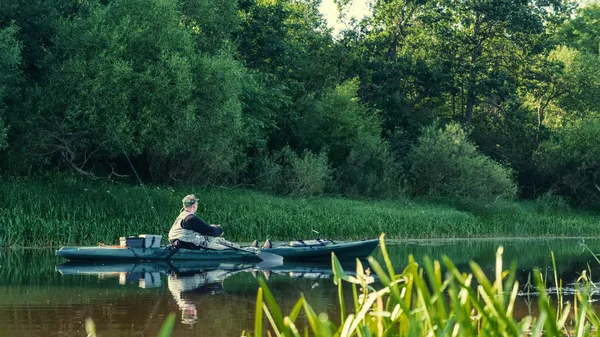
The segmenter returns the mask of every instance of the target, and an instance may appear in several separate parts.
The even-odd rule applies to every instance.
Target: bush
[[[393,197],[402,195],[404,192],[402,184],[403,171],[401,165],[394,161],[393,157],[390,152],[388,144],[379,137],[369,138],[363,138],[362,141],[355,143],[344,163],[338,170],[336,176],[336,181],[338,189],[345,194],[352,195],[360,195],[374,197]]]
[[[317,155],[314,154],[310,151],[306,150],[301,157],[292,158],[292,172],[291,194],[297,196],[303,197],[321,195],[324,193],[326,185],[331,179],[331,171],[329,167],[326,153],[322,152]]]
[[[547,213],[565,211],[569,209],[569,205],[566,200],[562,197],[554,194],[550,191],[548,191],[538,198],[537,198],[535,202],[536,208],[537,213]]]
[[[468,141],[465,133],[458,124],[453,123],[442,129],[435,122],[432,126],[426,127],[409,155],[410,169],[410,183],[413,195],[438,195],[456,197],[488,198],[493,197],[513,197],[516,193],[516,187],[511,178],[511,171],[478,151],[475,145]]]
[[[280,191],[282,180],[282,165],[276,162],[272,155],[263,155],[253,159],[252,172],[253,176],[252,179],[254,187],[259,190],[272,193],[280,193]]]
[[[331,170],[329,166],[326,153],[322,152],[317,155],[306,149],[301,157],[296,154],[288,145],[281,150],[260,158],[255,161],[256,181],[256,187],[260,190],[303,197],[319,195],[323,194],[327,186],[331,180]]]

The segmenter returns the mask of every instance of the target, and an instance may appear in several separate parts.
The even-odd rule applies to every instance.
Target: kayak
[[[104,261],[108,262],[121,261],[192,261],[196,260],[203,261],[234,261],[251,262],[262,261],[255,252],[242,250],[214,250],[202,249],[198,250],[184,249],[175,249],[171,246],[167,246],[156,248],[138,248],[114,246],[100,246],[76,247],[66,246],[56,251],[56,255],[75,261]]]
[[[139,248],[115,246],[63,247],[56,251],[56,255],[75,261],[202,261],[227,261],[256,262],[265,259],[260,255],[279,256],[288,261],[303,261],[326,260],[331,258],[331,254],[335,253],[339,260],[367,257],[378,245],[379,239],[337,243],[329,240],[301,240],[279,245],[275,245],[271,248],[258,249],[254,248],[217,250],[201,249],[197,250],[183,249],[175,249],[171,246]]]
[[[379,243],[379,239],[372,239],[352,242],[338,243],[328,240],[310,240],[306,241],[298,240],[285,245],[275,246],[269,249],[262,249],[262,251],[281,256],[287,261],[292,261],[325,260],[330,261],[332,253],[335,253],[336,257],[340,260],[359,258],[364,258],[372,253]]]

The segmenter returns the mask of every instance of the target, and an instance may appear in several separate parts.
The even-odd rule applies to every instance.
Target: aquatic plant
[[[260,282],[257,298],[254,332],[243,332],[242,336],[263,336],[263,331],[267,331],[269,336],[295,337],[312,335],[317,337],[380,336],[559,336],[592,336],[600,325],[600,321],[589,302],[589,286],[585,284],[575,297],[574,303],[564,303],[560,300],[556,309],[546,292],[540,271],[533,273],[538,294],[539,312],[537,316],[527,316],[518,321],[512,315],[519,287],[514,278],[515,264],[507,271],[502,268],[502,246],[498,250],[496,256],[495,279],[491,281],[474,261],[470,263],[471,273],[461,273],[448,258],[441,262],[425,259],[422,268],[410,257],[402,273],[396,273],[388,256],[382,234],[380,242],[384,258],[383,266],[370,257],[369,262],[382,284],[382,288],[376,289],[369,284],[369,275],[363,271],[362,265],[357,263],[356,277],[346,275],[334,255],[331,259],[334,272],[334,281],[339,287],[341,316],[339,323],[334,322],[324,314],[317,314],[302,296],[288,315],[284,315],[264,281]],[[352,284],[353,302],[348,305],[343,300],[342,281]],[[297,318],[304,314],[308,323],[302,333],[297,324]],[[445,275],[441,272],[443,264],[446,269]]]
[[[170,313],[167,317],[163,323],[157,337],[170,337],[174,327],[176,317],[175,313]],[[88,337],[97,337],[96,328],[94,321],[90,318],[85,319],[85,329]]]

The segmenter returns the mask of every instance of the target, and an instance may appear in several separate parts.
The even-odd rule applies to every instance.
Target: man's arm
[[[194,214],[189,214],[184,220],[181,225],[184,229],[192,230],[201,234],[215,237],[220,236],[223,232],[223,228],[215,226],[211,226],[207,224],[202,220]]]

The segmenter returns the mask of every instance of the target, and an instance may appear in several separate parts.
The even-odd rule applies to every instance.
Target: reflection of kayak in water
[[[256,266],[257,264],[238,262],[229,262],[225,263],[198,261],[182,261],[178,262],[147,262],[115,263],[111,262],[107,263],[73,262],[69,262],[55,266],[55,270],[64,275],[91,274],[93,275],[126,272],[133,273],[156,272],[168,273],[175,272],[201,271],[214,269],[235,270],[242,268],[247,268],[251,266]]]
[[[328,279],[333,277],[333,271],[328,263],[313,264],[289,263],[270,264],[263,262],[257,264],[241,263],[221,263],[197,261],[174,261],[170,262],[116,263],[93,263],[69,262],[55,266],[56,271],[64,275],[96,275],[100,278],[117,277],[120,284],[124,285],[133,283],[142,288],[168,288],[181,313],[181,322],[185,324],[195,324],[202,315],[202,306],[205,301],[215,301],[207,298],[215,295],[222,296],[225,292],[224,288],[233,293],[239,292],[241,288],[247,289],[248,283],[255,290],[256,284],[247,282],[257,277],[263,276],[275,285],[288,278],[310,279],[314,287],[320,284],[320,279]],[[346,264],[343,271],[349,275],[355,274],[356,265],[352,266]],[[238,274],[240,277],[231,277]],[[230,278],[229,283],[224,283]]]
[[[68,262],[55,267],[56,271],[64,275],[96,275],[100,278],[117,277],[122,285],[136,281],[141,288],[149,288],[162,287],[165,276],[167,281],[167,286],[182,314],[182,324],[194,324],[198,319],[196,306],[203,297],[217,294],[223,292],[223,283],[228,277],[241,272],[250,272],[254,270],[258,270],[262,267],[270,267],[268,263],[251,264],[241,263],[212,263],[193,261],[186,261],[175,263],[160,262],[156,263],[149,262],[141,263],[94,263]]]
[[[142,263],[92,263],[70,262],[55,266],[55,270],[64,275],[97,275],[102,278],[112,277],[120,277],[120,283],[123,284],[133,281],[139,282],[140,287],[145,288],[161,286],[161,279],[160,274],[164,274],[168,275],[177,274],[183,275],[188,274],[202,273],[213,270],[220,270],[226,273],[231,273],[240,270],[250,270],[247,268],[254,268],[258,265],[253,264],[239,263],[212,263],[195,261],[184,261],[186,262],[172,263],[162,262],[154,263],[150,262]]]
[[[175,250],[170,246],[155,248],[138,248],[114,246],[68,247],[64,247],[56,251],[56,255],[72,260],[81,261],[204,261],[234,261],[255,262],[261,260],[260,253],[272,254],[283,257],[287,261],[307,261],[312,260],[329,261],[333,252],[340,260],[366,257],[378,246],[379,240],[368,240],[339,243],[328,240],[299,240],[284,244],[275,245],[271,248],[259,249],[246,248],[247,250],[241,249],[211,250],[203,249],[197,250],[183,249]]]
[[[283,274],[293,277],[316,278],[327,278],[333,275],[331,264],[325,263],[273,262],[269,261],[265,261],[258,263],[228,262],[224,263],[201,261],[142,262],[134,263],[91,263],[70,261],[56,266],[54,269],[64,275],[100,275],[104,277],[117,276],[122,273],[140,275],[144,275],[148,273],[160,273],[168,275],[174,274],[185,275],[204,273],[209,271],[218,270],[223,271],[225,275],[230,276],[239,271],[270,271],[270,273]],[[355,275],[356,264],[353,260],[352,263],[347,262],[342,265],[344,272],[348,275]],[[363,267],[368,267],[367,263],[363,260]]]

